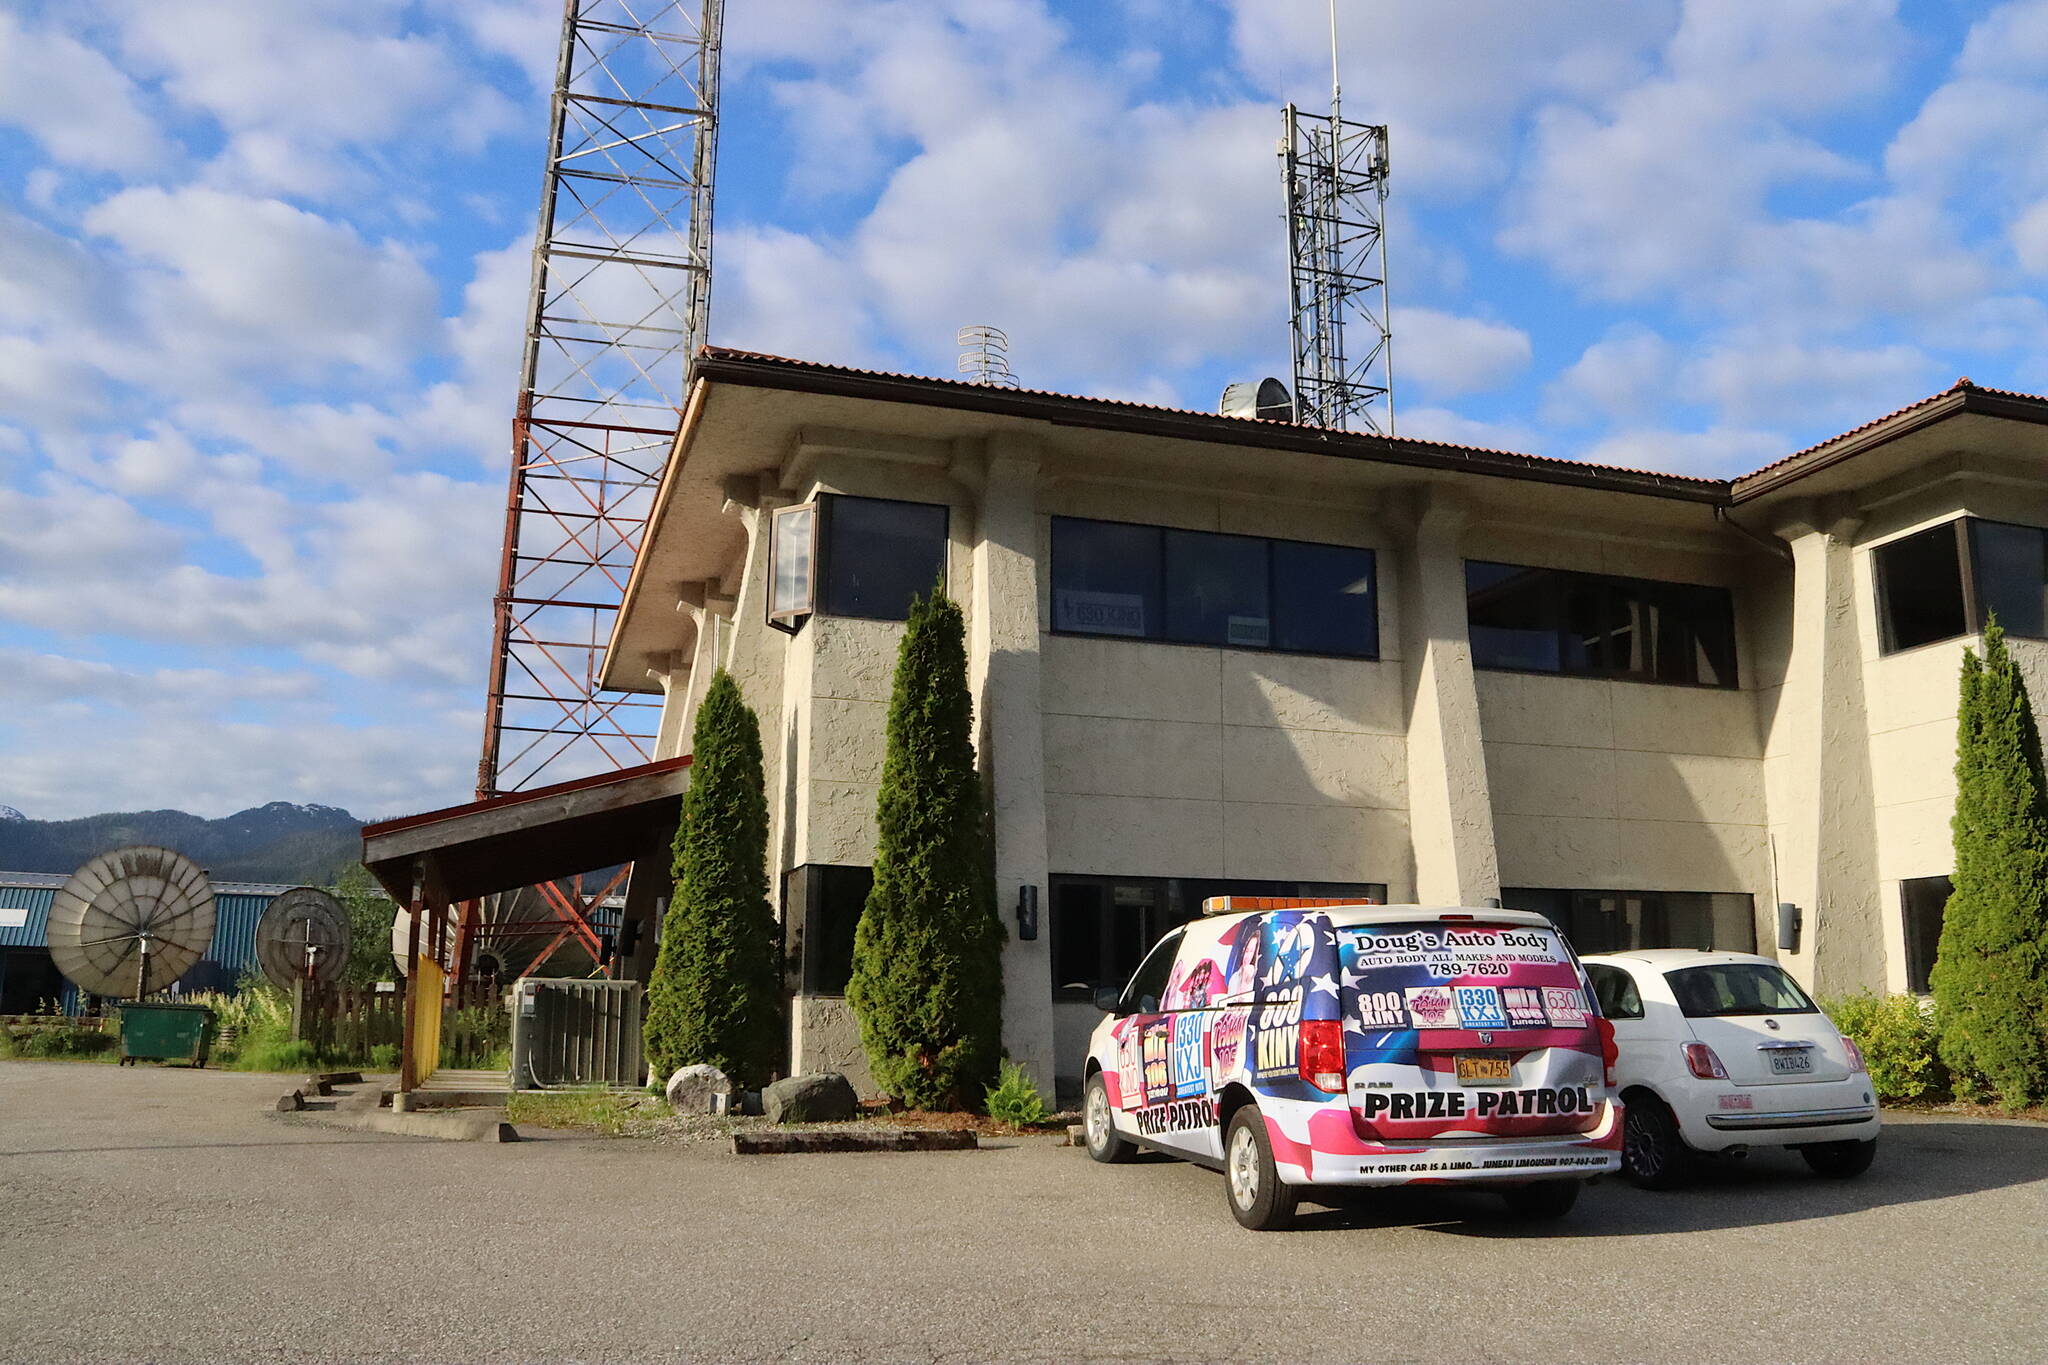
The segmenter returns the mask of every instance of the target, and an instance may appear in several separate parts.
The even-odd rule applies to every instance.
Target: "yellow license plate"
[[[1459,1054],[1454,1057],[1456,1079],[1461,1086],[1507,1085],[1512,1081],[1511,1066],[1508,1058],[1504,1056],[1474,1055]]]

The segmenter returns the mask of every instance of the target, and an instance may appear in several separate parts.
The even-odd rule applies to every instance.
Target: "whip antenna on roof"
[[[1011,370],[1007,356],[1009,341],[1006,333],[999,328],[987,325],[968,325],[960,328],[956,334],[956,342],[962,349],[957,362],[957,371],[969,376],[969,382],[985,386],[1017,389],[1021,384]]]
[[[1280,149],[1284,172],[1290,254],[1290,324],[1296,420],[1309,425],[1394,434],[1392,374],[1384,220],[1389,162],[1387,126],[1349,122],[1342,117],[1335,0],[1330,0],[1332,99],[1328,117],[1305,114],[1288,103]]]

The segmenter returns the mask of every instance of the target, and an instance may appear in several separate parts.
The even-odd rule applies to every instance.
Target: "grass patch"
[[[668,1112],[664,1101],[656,1111],[648,1108],[651,1098],[640,1092],[581,1087],[547,1092],[513,1092],[507,1103],[507,1120],[515,1124],[525,1123],[544,1128],[603,1132],[611,1136],[625,1136],[638,1121]]]

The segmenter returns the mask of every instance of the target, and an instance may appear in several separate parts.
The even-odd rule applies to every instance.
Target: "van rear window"
[[[1344,985],[1355,990],[1350,1006],[1361,1029],[1445,1029],[1586,1028],[1593,1014],[1570,955],[1554,932],[1544,926],[1453,924],[1432,921],[1347,927],[1338,931]]]

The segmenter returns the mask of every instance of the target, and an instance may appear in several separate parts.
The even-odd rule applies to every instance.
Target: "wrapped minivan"
[[[1101,991],[1097,1002],[1108,1014],[1092,1034],[1084,1078],[1084,1132],[1090,1156],[1105,1163],[1126,1160],[1141,1146],[1222,1169],[1230,1211],[1246,1227],[1267,1230],[1289,1222],[1303,1190],[1318,1186],[1467,1185],[1499,1190],[1515,1213],[1561,1217],[1587,1179],[1619,1168],[1621,1110],[1612,1093],[1613,1042],[1576,957],[1543,916],[1510,910],[1381,905],[1283,898],[1219,897],[1205,902],[1203,918],[1175,929],[1153,948],[1122,992]]]

